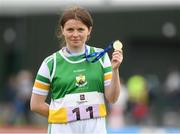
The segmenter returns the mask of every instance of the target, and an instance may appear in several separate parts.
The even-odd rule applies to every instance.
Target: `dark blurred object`
[[[17,83],[16,79],[16,75],[15,74],[11,74],[8,78],[7,83],[6,81],[5,88],[3,90],[3,94],[2,92],[3,96],[2,97],[4,102],[13,103],[14,99],[15,101],[16,93]]]

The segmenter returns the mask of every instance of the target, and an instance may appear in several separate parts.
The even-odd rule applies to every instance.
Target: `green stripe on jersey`
[[[104,68],[104,73],[111,72],[112,71],[112,67],[111,66],[109,67]]]
[[[36,80],[43,81],[41,82],[48,83],[49,85],[50,81],[48,78],[47,78],[43,76],[38,74],[36,77]]]

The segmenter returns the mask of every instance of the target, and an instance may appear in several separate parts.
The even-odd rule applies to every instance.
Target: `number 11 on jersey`
[[[96,105],[90,106],[86,106],[82,105],[82,106],[72,108],[72,107],[68,109],[68,120],[72,121],[73,120],[77,120],[86,119],[98,117],[99,113],[99,109],[98,107],[100,106]]]

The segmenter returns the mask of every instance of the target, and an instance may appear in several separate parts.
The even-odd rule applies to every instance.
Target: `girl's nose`
[[[73,36],[78,36],[78,31],[74,31],[73,34]]]

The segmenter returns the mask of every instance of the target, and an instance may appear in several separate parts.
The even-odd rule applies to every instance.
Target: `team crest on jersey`
[[[87,83],[85,75],[81,74],[77,76],[76,77],[76,86],[81,87],[85,86]]]

